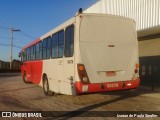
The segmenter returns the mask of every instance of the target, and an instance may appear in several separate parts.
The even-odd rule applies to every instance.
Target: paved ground
[[[62,95],[58,95],[50,96],[48,97],[44,95],[43,90],[42,88],[36,85],[23,83],[19,74],[15,74],[11,73],[13,74],[0,74],[0,111],[55,111],[69,111],[61,118],[55,118],[58,119],[64,119],[64,120],[71,116],[71,119],[96,119],[94,120],[101,119],[109,119],[105,117],[97,117],[95,118],[93,114],[103,116],[103,114],[109,114],[106,112],[101,112],[104,111],[160,111],[160,93],[158,92],[153,92],[148,90],[136,89],[138,90],[121,91],[102,93],[74,96]],[[81,115],[82,115],[88,113],[91,117],[77,117]],[[111,119],[119,119],[124,120],[124,118],[108,118]],[[98,112],[94,112],[89,114],[90,113],[86,111],[100,111]],[[72,113],[74,112],[74,118],[72,114]],[[56,113],[58,114],[60,113],[62,114],[63,112]],[[147,119],[153,119],[151,118],[144,118]],[[159,119],[157,118],[153,118],[157,120]],[[24,119],[28,119],[29,118],[22,118]],[[140,119],[145,119],[143,118],[137,118]],[[110,114],[115,114],[114,112]]]

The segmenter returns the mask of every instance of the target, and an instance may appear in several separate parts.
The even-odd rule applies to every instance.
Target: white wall
[[[136,22],[137,26],[137,30],[139,30],[152,27],[159,25],[160,25],[160,0],[98,0],[97,3],[96,3],[84,11],[86,13],[102,13],[118,15],[133,18]]]

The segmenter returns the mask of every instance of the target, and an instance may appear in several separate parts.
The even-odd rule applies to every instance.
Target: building
[[[141,85],[146,86],[148,86],[153,89],[160,87],[160,36],[160,0],[98,0],[97,2],[83,12],[88,13],[100,13],[117,15],[131,18],[135,20],[136,24],[137,33],[139,42],[139,49],[140,67],[140,71]]]
[[[1,61],[0,59],[0,70],[3,70],[1,71],[5,70],[9,70],[10,68],[10,62]],[[11,69],[16,70],[20,70],[21,65],[21,61],[17,60],[13,60],[12,65],[13,68]]]
[[[1,61],[0,59],[0,69],[3,69],[4,67],[4,61]]]
[[[84,12],[89,13],[101,13],[117,15],[127,17],[132,18],[136,21],[137,27],[136,25],[137,30],[140,30],[160,25],[160,0],[98,0],[98,2],[93,5],[84,11]]]

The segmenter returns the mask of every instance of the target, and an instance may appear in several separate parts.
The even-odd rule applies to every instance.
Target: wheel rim
[[[27,81],[27,77],[25,73],[23,79],[25,83],[29,82]]]
[[[27,83],[27,76],[25,74],[24,79]]]

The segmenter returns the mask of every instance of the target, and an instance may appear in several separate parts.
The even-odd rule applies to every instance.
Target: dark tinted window
[[[27,59],[27,48],[26,50],[25,48],[24,53],[22,53],[23,59],[25,62]]]
[[[29,60],[35,60],[35,45],[33,45],[30,47],[31,51],[31,59]]]
[[[39,59],[42,59],[42,42],[43,41],[39,42]]]
[[[53,33],[52,40],[52,58],[59,58],[63,57],[64,45],[64,31],[62,30],[58,32],[54,34]]]
[[[57,58],[58,56],[58,33],[57,33],[53,35],[52,38],[52,58]]]
[[[31,59],[31,53],[30,48],[31,47],[27,48],[27,61],[30,61]]]
[[[63,57],[64,43],[64,31],[60,31],[59,33],[58,31],[58,57],[61,57],[59,58]]]
[[[50,58],[51,54],[51,37],[48,37],[47,40],[47,58]]]
[[[34,59],[33,58],[33,46],[30,47],[31,55],[31,59],[30,60]]]
[[[39,54],[40,56],[39,51],[40,51],[39,48],[39,43],[37,43],[36,46],[36,59],[40,59]]]
[[[65,31],[65,57],[72,57],[74,52],[74,25],[70,25],[72,26],[67,27]]]
[[[43,42],[43,59],[46,59],[47,57],[47,39],[44,39]]]

